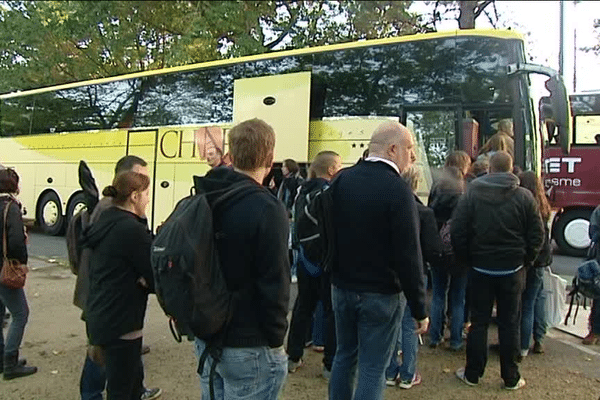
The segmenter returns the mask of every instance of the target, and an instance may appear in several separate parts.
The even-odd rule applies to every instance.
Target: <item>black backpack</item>
[[[321,237],[321,232],[319,224],[319,215],[313,215],[314,211],[311,207],[313,200],[323,192],[329,185],[325,183],[323,186],[306,193],[301,190],[296,199],[294,206],[294,217],[292,241],[293,247],[297,249],[300,264],[309,276],[316,277],[320,276],[323,271],[321,265],[325,256],[325,245]]]
[[[200,193],[180,200],[173,211],[161,227],[153,241],[151,259],[157,297],[162,308],[170,319],[170,328],[177,341],[181,341],[181,334],[187,335],[190,339],[194,336],[204,340],[210,340],[222,330],[231,317],[234,293],[228,290],[219,262],[216,243],[220,235],[215,223],[223,209],[250,193],[263,190],[259,185],[245,181],[233,185],[219,193]],[[214,202],[210,205],[207,195],[216,196]]]

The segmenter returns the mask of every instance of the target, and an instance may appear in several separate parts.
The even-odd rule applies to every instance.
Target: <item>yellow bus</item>
[[[84,204],[76,175],[79,160],[85,160],[91,168],[101,190],[112,179],[115,162],[126,154],[139,155],[148,162],[152,177],[152,199],[149,209],[149,221],[153,229],[165,219],[179,199],[189,194],[193,175],[203,175],[208,169],[205,158],[206,150],[215,146],[227,151],[226,132],[235,123],[255,116],[273,125],[277,136],[276,162],[291,158],[303,163],[309,162],[320,150],[335,150],[349,166],[361,157],[374,128],[383,120],[394,119],[412,128],[420,149],[419,160],[425,174],[420,194],[426,195],[431,182],[430,168],[440,167],[451,150],[463,149],[475,157],[480,145],[495,132],[499,120],[509,118],[514,122],[516,163],[523,168],[540,170],[541,140],[535,129],[536,119],[530,96],[523,37],[513,31],[491,30],[464,30],[423,34],[269,53],[126,75],[0,95],[0,164],[15,168],[21,177],[21,197],[26,218],[33,219],[49,234],[60,234],[71,216]]]

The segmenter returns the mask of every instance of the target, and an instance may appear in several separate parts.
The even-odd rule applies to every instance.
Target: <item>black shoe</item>
[[[4,354],[4,380],[10,380],[12,379],[26,376],[31,375],[37,372],[37,367],[33,367],[22,365],[21,364],[18,359],[18,353],[16,354]]]

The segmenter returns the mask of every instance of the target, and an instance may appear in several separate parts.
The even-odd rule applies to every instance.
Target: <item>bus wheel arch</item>
[[[573,208],[564,210],[557,217],[553,226],[553,236],[562,253],[567,255],[577,257],[585,257],[590,243],[588,232],[590,215],[593,210],[590,208]]]
[[[72,195],[67,204],[66,215],[65,213],[66,219],[66,225],[70,222],[71,218],[83,209],[87,207],[85,200],[85,196],[83,191],[79,190]]]
[[[53,189],[47,189],[41,193],[38,199],[36,210],[36,220],[40,228],[46,233],[54,236],[62,234],[66,225],[61,202],[59,195]]]

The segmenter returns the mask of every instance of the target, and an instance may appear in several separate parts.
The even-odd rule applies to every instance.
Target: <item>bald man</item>
[[[460,199],[454,212],[451,224],[451,237],[456,257],[471,267],[471,286],[470,291],[471,325],[467,339],[466,367],[456,371],[457,377],[469,386],[477,385],[484,372],[487,361],[488,348],[487,343],[488,331],[493,305],[496,301],[499,334],[501,374],[505,389],[516,390],[526,385],[520,374],[517,362],[520,351],[520,323],[521,295],[525,287],[526,273],[524,266],[534,262],[544,241],[543,224],[537,204],[531,192],[519,186],[520,181],[513,173],[513,160],[507,151],[498,151],[490,157],[490,173],[472,181],[466,194]]]
[[[413,136],[409,130],[399,123],[390,121],[382,124],[373,133],[369,147],[369,156],[357,165],[341,171],[330,187],[334,207],[332,211],[334,224],[335,252],[331,266],[332,274],[332,298],[336,329],[337,345],[329,388],[330,399],[382,399],[385,386],[385,370],[391,359],[404,307],[400,293],[404,291],[414,317],[417,321],[417,334],[427,330],[428,320],[425,310],[425,287],[419,233],[419,218],[414,197],[408,184],[401,178],[400,173],[411,166],[416,159]],[[354,386],[358,367],[358,380]]]

